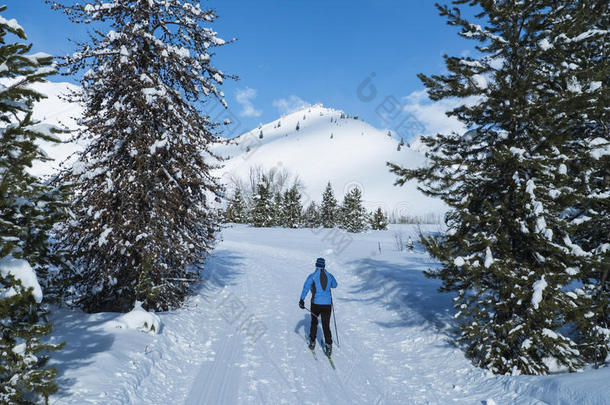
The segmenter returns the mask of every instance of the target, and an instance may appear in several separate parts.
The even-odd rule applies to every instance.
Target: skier
[[[309,347],[312,351],[315,346],[315,341],[317,332],[318,316],[321,315],[322,319],[322,326],[326,345],[325,350],[326,355],[330,358],[332,351],[332,339],[330,327],[330,321],[332,305],[332,301],[331,288],[336,288],[338,284],[333,275],[325,270],[325,258],[318,258],[316,261],[316,269],[313,273],[309,275],[304,284],[299,303],[300,308],[305,309],[304,300],[310,290],[312,293],[310,312],[311,312],[311,322],[309,338]]]

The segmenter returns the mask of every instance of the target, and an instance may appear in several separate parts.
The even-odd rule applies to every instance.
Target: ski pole
[[[319,317],[321,314],[316,315],[316,314],[312,312],[309,308],[305,307],[303,308],[305,309],[313,315],[317,317]]]
[[[337,342],[337,346],[341,347],[340,346],[339,343],[337,327],[336,321],[336,317],[334,309],[334,302],[332,298],[332,290],[331,292],[331,307],[333,315],[333,319],[335,328],[335,337]]]

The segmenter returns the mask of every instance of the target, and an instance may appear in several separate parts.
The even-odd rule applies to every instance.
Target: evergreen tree
[[[294,184],[289,190],[285,191],[283,198],[283,209],[282,222],[284,227],[291,228],[297,228],[302,225],[303,217],[303,208],[301,202],[301,195],[296,184]]]
[[[246,203],[244,199],[240,188],[236,188],[234,192],[233,198],[229,202],[227,208],[225,212],[225,218],[227,222],[240,223],[247,223],[248,218],[247,213],[247,207]]]
[[[253,226],[258,227],[269,227],[274,225],[274,214],[273,205],[271,199],[271,186],[266,176],[263,176],[262,181],[258,183],[256,193],[253,197],[253,207],[250,216]]]
[[[316,203],[312,201],[307,208],[304,213],[304,223],[306,227],[313,228],[317,228],[321,226],[321,218],[320,211]]]
[[[282,194],[279,190],[274,193],[273,208],[273,225],[278,226],[282,226],[283,218],[282,220],[283,214],[283,199]]]
[[[299,131],[300,129],[300,122],[297,122],[296,129],[296,131]]]
[[[353,233],[362,232],[368,228],[369,220],[366,210],[362,204],[362,193],[358,187],[355,187],[345,195],[341,208],[341,219],[340,226],[341,228]]]
[[[380,207],[375,211],[371,219],[371,228],[374,230],[387,230],[388,221],[386,216],[383,212]]]
[[[321,224],[325,228],[331,228],[335,227],[338,223],[338,208],[337,201],[334,196],[333,190],[330,182],[329,181],[322,196],[322,203],[320,209]]]
[[[221,218],[220,212],[208,202],[222,197],[222,187],[211,171],[218,167],[218,159],[210,150],[210,144],[219,140],[214,132],[218,125],[202,114],[201,101],[215,99],[227,106],[218,87],[226,76],[211,64],[212,48],[225,44],[209,26],[216,18],[214,11],[202,9],[198,1],[182,0],[108,2],[104,0],[90,0],[67,5],[53,2],[53,8],[65,11],[73,22],[98,24],[88,43],[78,43],[79,50],[65,60],[72,71],[85,71],[82,80],[84,112],[78,137],[89,144],[73,168],[63,175],[66,182],[75,182],[79,197],[72,207],[77,220],[67,222],[62,232],[61,245],[69,249],[78,268],[78,277],[74,278],[75,301],[89,311],[128,311],[138,299],[146,309],[165,310],[181,305],[191,286],[185,279],[196,280],[206,254],[212,249]]]
[[[553,121],[559,133],[565,133],[566,141],[556,146],[563,157],[562,170],[568,178],[577,181],[566,182],[567,186],[556,198],[563,199],[564,207],[573,206],[569,209],[564,209],[561,215],[566,215],[571,226],[570,230],[572,241],[587,252],[580,258],[584,265],[580,268],[579,277],[583,287],[575,293],[592,296],[592,306],[582,308],[575,318],[582,336],[581,351],[587,360],[603,365],[610,348],[610,282],[607,277],[610,270],[610,170],[610,138],[608,127],[610,120],[610,94],[607,90],[610,82],[610,34],[602,29],[610,26],[610,16],[607,3],[582,1],[584,2],[568,2],[555,11],[555,24],[549,28],[540,42],[546,50],[542,55],[549,74],[562,85],[551,90],[554,96],[551,112],[555,112]]]
[[[27,39],[24,30],[13,20],[0,18],[0,146],[0,399],[0,403],[34,403],[42,398],[46,401],[57,389],[54,381],[56,369],[46,367],[49,357],[40,353],[60,349],[62,345],[42,344],[42,339],[51,332],[51,324],[45,321],[47,312],[42,305],[42,290],[36,293],[19,276],[25,272],[31,273],[31,278],[48,279],[48,268],[50,264],[58,265],[62,263],[61,253],[50,249],[48,241],[53,225],[65,216],[65,191],[51,187],[27,172],[35,160],[47,160],[45,153],[37,145],[38,141],[59,142],[53,130],[32,120],[33,103],[45,97],[31,88],[32,84],[45,81],[45,77],[56,72],[51,56],[40,54],[30,54],[31,46],[20,42]],[[0,6],[0,15],[6,11],[6,6]],[[14,35],[17,42],[10,41]]]
[[[410,179],[418,179],[425,194],[442,198],[451,209],[446,218],[449,230],[445,235],[424,237],[422,241],[432,255],[440,260],[442,267],[427,274],[442,280],[441,291],[456,292],[455,303],[461,325],[460,340],[467,345],[469,355],[480,365],[498,373],[546,374],[553,362],[574,371],[583,364],[577,342],[564,334],[569,321],[585,317],[592,307],[591,296],[575,286],[580,270],[587,267],[588,254],[573,241],[566,213],[573,209],[572,194],[582,189],[582,183],[565,169],[576,150],[587,143],[579,139],[587,114],[583,105],[591,102],[599,108],[600,94],[578,91],[578,87],[591,88],[591,79],[582,66],[603,64],[605,73],[598,76],[608,81],[607,47],[604,55],[591,53],[579,61],[582,77],[573,79],[571,56],[555,46],[559,43],[607,35],[594,33],[595,26],[587,15],[604,15],[603,2],[564,1],[559,4],[547,1],[511,2],[463,1],[453,2],[479,7],[490,26],[484,28],[465,19],[458,9],[439,5],[440,13],[448,18],[449,24],[461,27],[460,36],[482,42],[479,59],[446,57],[449,74],[440,76],[420,76],[433,100],[455,97],[477,96],[480,101],[473,106],[461,106],[449,112],[471,129],[464,134],[446,134],[422,138],[430,149],[428,167],[408,171],[390,163],[400,185]]]

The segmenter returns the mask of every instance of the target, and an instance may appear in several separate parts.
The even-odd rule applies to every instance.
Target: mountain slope
[[[237,137],[232,144],[217,146],[214,152],[227,159],[220,175],[226,179],[232,176],[247,179],[251,167],[260,166],[267,170],[274,168],[285,168],[294,175],[298,175],[306,188],[305,200],[320,201],[322,192],[328,181],[332,183],[336,196],[339,200],[351,187],[360,187],[366,207],[371,210],[381,207],[387,212],[398,216],[405,215],[422,216],[429,213],[443,213],[446,207],[440,201],[423,196],[416,188],[416,183],[409,183],[402,187],[394,187],[395,176],[389,172],[385,162],[389,161],[413,168],[424,163],[425,159],[423,155],[404,146],[398,151],[398,143],[396,139],[362,121],[346,117],[343,112],[316,105],[293,113]],[[258,138],[262,130],[263,139]]]
[[[33,112],[33,118],[42,122],[62,128],[66,129],[74,130],[78,128],[77,120],[82,116],[82,107],[77,104],[68,102],[65,98],[70,92],[79,91],[79,87],[70,83],[62,82],[48,82],[44,83],[37,83],[32,86],[33,89],[47,96],[47,98],[40,101],[35,104]],[[58,144],[44,141],[40,141],[40,144],[47,155],[54,160],[43,162],[35,162],[30,171],[33,175],[41,176],[50,174],[57,170],[60,164],[68,159],[69,163],[74,160],[69,158],[78,150],[83,147],[70,141],[72,135],[67,133],[57,136],[65,142]]]

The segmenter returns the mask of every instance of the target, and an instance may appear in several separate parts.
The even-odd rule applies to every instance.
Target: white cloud
[[[273,106],[277,108],[281,114],[288,114],[301,109],[311,106],[311,104],[303,100],[295,95],[291,95],[286,98],[277,99],[272,102]]]
[[[469,104],[469,100],[457,99],[447,99],[436,101],[430,100],[425,89],[413,92],[404,99],[404,110],[411,114],[421,122],[425,128],[423,135],[432,135],[440,133],[447,134],[454,132],[460,133],[466,131],[464,125],[454,117],[448,117],[445,113],[463,104]]]
[[[417,133],[412,133],[416,137],[410,141],[411,146],[418,150],[422,146],[418,139],[421,135],[428,136],[439,134],[449,134],[453,132],[463,134],[467,129],[464,124],[454,117],[448,117],[446,113],[462,105],[474,105],[477,101],[479,97],[469,97],[465,99],[459,99],[455,98],[436,101],[430,100],[425,89],[412,92],[401,100],[404,112],[409,114],[417,120],[422,130]]]
[[[262,115],[262,111],[255,108],[253,101],[257,94],[257,90],[248,87],[237,91],[236,96],[236,100],[243,108],[239,115],[246,117],[257,117]]]

